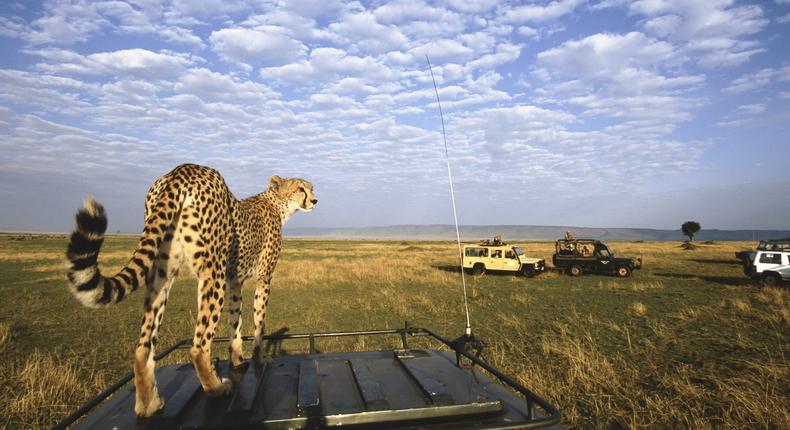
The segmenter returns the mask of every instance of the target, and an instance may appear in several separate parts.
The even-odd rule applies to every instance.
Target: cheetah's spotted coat
[[[76,216],[77,229],[72,234],[67,253],[70,262],[69,277],[72,293],[87,307],[101,307],[120,301],[144,282],[147,286],[140,338],[135,348],[134,367],[136,394],[135,412],[141,416],[150,416],[163,407],[164,403],[159,396],[154,375],[154,350],[169,291],[183,262],[193,270],[198,279],[198,315],[190,354],[202,387],[211,395],[225,395],[231,390],[229,381],[218,378],[210,363],[212,339],[224,304],[228,300],[231,331],[230,358],[234,367],[242,364],[241,311],[241,286],[249,282],[255,285],[254,314],[254,357],[260,359],[265,316],[272,276],[281,247],[281,226],[297,211],[311,211],[317,201],[310,183],[300,179],[283,179],[273,175],[269,180],[270,187],[264,192],[240,201],[234,197],[217,171],[208,167],[186,164],[177,167],[154,183],[147,195],[145,211],[145,227],[130,261],[113,277],[103,277],[96,262],[108,222],[103,207],[90,197]]]

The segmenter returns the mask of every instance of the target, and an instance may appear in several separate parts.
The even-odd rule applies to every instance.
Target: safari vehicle
[[[496,271],[517,273],[527,277],[532,277],[544,271],[546,267],[544,259],[527,257],[524,253],[521,247],[513,246],[503,243],[489,242],[485,241],[475,245],[463,245],[463,267],[466,272],[471,274],[478,275],[484,274],[487,271]]]
[[[605,243],[591,239],[579,239],[567,238],[556,241],[555,250],[552,260],[554,266],[572,276],[580,276],[585,273],[591,273],[614,274],[620,277],[629,277],[635,269],[641,269],[642,263],[642,258],[616,257]]]
[[[455,340],[447,340],[429,329],[410,326],[407,322],[403,328],[349,332],[287,334],[276,334],[263,337],[279,351],[283,342],[308,344],[308,354],[278,354],[265,364],[247,360],[238,368],[231,368],[227,360],[216,360],[215,365],[218,375],[231,379],[233,390],[230,396],[210,397],[202,390],[191,363],[167,365],[157,369],[160,393],[165,401],[165,407],[151,418],[138,418],[134,411],[134,389],[131,372],[59,423],[52,429],[144,429],[155,430],[178,429],[309,429],[336,427],[355,429],[525,429],[542,428],[560,430],[560,414],[555,407],[480,358],[484,344],[472,336],[462,336]],[[399,339],[391,350],[321,353],[315,348],[318,341],[351,336],[394,336]],[[159,360],[178,349],[189,349],[192,339],[185,339],[161,352],[155,359]],[[443,349],[414,348],[409,342],[417,343],[418,338],[421,344],[439,344]],[[229,338],[216,338],[214,342],[228,342]],[[245,336],[244,341],[251,341],[253,336]]]
[[[785,239],[766,240],[760,241],[756,249],[739,251],[735,253],[736,258],[742,262],[744,272],[748,277],[749,273],[750,267],[755,258],[756,253],[759,251],[783,251],[790,252],[790,238],[783,238]]]
[[[762,274],[765,270],[773,269],[777,267],[790,264],[790,250],[780,251],[770,251],[758,250],[748,266],[744,267],[744,271],[747,276],[754,278],[760,278]]]

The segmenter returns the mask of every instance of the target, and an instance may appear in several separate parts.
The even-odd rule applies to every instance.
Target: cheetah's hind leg
[[[241,326],[242,284],[236,279],[228,280],[229,295],[229,307],[230,337],[231,341],[229,347],[230,359],[232,367],[237,368],[243,364],[243,343],[241,331]]]
[[[215,334],[216,327],[222,308],[226,283],[224,278],[210,276],[210,272],[204,271],[199,282],[200,301],[196,327],[190,354],[199,380],[205,392],[210,396],[221,396],[229,394],[233,388],[229,379],[219,379],[210,361],[212,340]]]

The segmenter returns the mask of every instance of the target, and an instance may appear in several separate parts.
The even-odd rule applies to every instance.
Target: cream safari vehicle
[[[544,271],[546,267],[544,259],[527,257],[521,248],[496,241],[492,242],[486,241],[473,245],[468,244],[463,246],[463,268],[468,274],[481,275],[488,271],[499,271],[517,273],[527,277],[532,277]]]

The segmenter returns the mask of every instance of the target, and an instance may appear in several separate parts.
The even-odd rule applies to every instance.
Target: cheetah
[[[276,175],[269,178],[269,187],[264,192],[239,201],[229,190],[220,173],[212,168],[184,163],[156,181],[148,192],[145,205],[145,225],[135,250],[127,264],[113,277],[105,277],[100,272],[97,260],[107,225],[105,209],[90,196],[76,215],[76,226],[66,252],[69,264],[68,277],[71,292],[85,307],[100,308],[119,302],[145,282],[146,292],[140,337],[135,347],[133,365],[136,392],[135,411],[138,416],[149,417],[165,406],[159,395],[154,374],[154,351],[170,289],[182,265],[190,268],[198,278],[198,313],[190,355],[203,389],[212,397],[228,394],[232,387],[227,379],[220,380],[210,362],[212,339],[224,305],[229,298],[230,340],[229,352],[231,364],[236,367],[242,364],[241,303],[243,285],[254,284],[254,359],[263,360],[261,343],[272,277],[281,247],[281,228],[294,213],[311,211],[317,202],[312,185],[303,179],[283,179]]]

